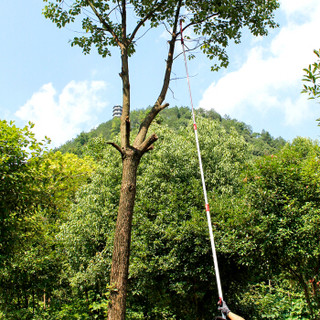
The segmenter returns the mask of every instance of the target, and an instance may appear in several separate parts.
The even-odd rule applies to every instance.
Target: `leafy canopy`
[[[250,166],[244,179],[244,190],[242,206],[229,214],[228,221],[230,233],[224,235],[224,249],[229,248],[229,252],[237,253],[239,262],[244,265],[252,265],[255,271],[258,265],[264,281],[280,276],[301,288],[301,292],[305,294],[305,301],[308,305],[310,319],[318,319],[319,315],[316,310],[320,310],[319,299],[320,286],[319,273],[320,244],[318,235],[320,231],[320,213],[319,209],[320,193],[320,181],[319,177],[320,161],[319,156],[320,148],[318,143],[302,138],[296,138],[291,144],[287,144],[280,152],[275,155],[268,156],[256,161]]]
[[[0,255],[0,319],[31,319],[36,309],[39,310],[45,294],[48,299],[52,299],[54,292],[60,285],[59,281],[63,269],[64,253],[57,251],[57,243],[56,234],[61,223],[66,217],[74,200],[76,191],[85,183],[89,181],[90,177],[96,166],[92,159],[86,157],[80,160],[76,155],[47,152],[43,143],[36,140],[34,134],[31,130],[34,125],[30,123],[23,128],[17,128],[13,122],[0,121]]]
[[[46,4],[43,11],[44,15],[60,28],[80,20],[83,32],[83,36],[75,36],[71,42],[72,47],[76,45],[82,48],[84,54],[90,53],[91,48],[95,46],[102,57],[110,56],[113,47],[118,47],[122,50],[126,50],[129,56],[134,53],[138,38],[150,29],[158,27],[163,24],[167,30],[171,33],[172,39],[176,40],[179,33],[176,29],[177,25],[177,18],[184,18],[184,29],[191,29],[189,33],[193,35],[193,42],[189,45],[201,50],[210,59],[218,58],[221,66],[227,66],[228,58],[225,50],[231,38],[238,44],[240,41],[242,28],[247,28],[255,35],[267,35],[267,28],[274,28],[278,25],[274,21],[273,11],[279,7],[277,0],[229,0],[225,1],[217,0],[198,1],[194,0],[133,0],[127,1],[85,0],[76,0],[69,2],[62,0],[49,1],[43,0]],[[127,16],[131,18],[127,22]],[[174,34],[169,30],[173,30]]]
[[[17,224],[21,221],[21,217],[24,216],[26,211],[32,211],[39,202],[40,193],[34,189],[35,172],[37,167],[37,160],[43,153],[43,143],[36,140],[34,135],[31,130],[34,124],[30,123],[22,129],[15,126],[14,122],[9,122],[2,120],[0,123],[0,212],[0,233],[1,239],[0,250],[0,254],[10,251],[15,240],[14,232],[17,230]]]

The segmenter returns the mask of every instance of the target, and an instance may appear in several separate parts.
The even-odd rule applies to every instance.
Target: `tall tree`
[[[57,256],[55,234],[61,221],[65,219],[66,213],[71,204],[78,187],[87,181],[94,168],[94,163],[88,159],[80,159],[73,154],[49,153],[45,151],[44,142],[37,141],[31,130],[33,126],[31,123],[20,130],[13,122],[0,121],[0,241],[0,317],[11,319],[29,319],[39,306],[39,301],[46,303],[46,299],[51,297],[58,283],[57,276],[62,265],[61,258]]]
[[[319,170],[320,166],[319,157],[320,148],[318,143],[304,138],[295,138],[292,143],[287,145],[276,155],[266,156],[256,161],[250,167],[244,180],[244,194],[242,207],[228,217],[227,225],[230,231],[224,238],[225,244],[224,248],[229,247],[230,252],[237,252],[239,262],[244,265],[251,264],[262,277],[262,281],[277,279],[278,276],[297,286],[302,294],[309,309],[308,314],[308,319],[319,319],[320,301],[319,295],[320,284],[319,279],[320,271],[319,230],[320,215],[319,204],[320,199],[319,186]],[[263,316],[260,314],[259,319]]]
[[[122,159],[122,180],[117,221],[114,242],[114,247],[110,280],[114,289],[111,295],[111,301],[108,318],[113,320],[125,318],[126,292],[128,273],[132,218],[136,191],[136,182],[137,170],[141,157],[152,148],[154,143],[158,138],[156,134],[147,135],[150,125],[160,111],[166,108],[165,98],[169,87],[176,45],[180,38],[179,23],[180,19],[184,18],[184,30],[188,29],[196,39],[196,46],[211,59],[217,58],[219,63],[211,68],[215,69],[228,64],[228,57],[225,50],[231,38],[239,44],[241,35],[241,29],[246,27],[255,35],[266,35],[268,26],[272,28],[276,26],[273,20],[273,12],[278,6],[277,0],[210,0],[206,1],[186,0],[128,0],[74,0],[67,3],[63,0],[48,1],[44,0],[47,4],[44,9],[44,15],[55,23],[60,28],[80,18],[86,35],[81,37],[75,37],[70,44],[80,46],[85,54],[89,53],[92,46],[96,46],[99,54],[103,57],[111,55],[111,47],[119,48],[121,64],[120,76],[122,81],[122,103],[123,111],[120,124],[121,140],[120,144],[110,143],[120,152]],[[156,28],[163,24],[169,35],[169,44],[162,85],[151,109],[146,115],[135,138],[132,143],[130,137],[130,92],[129,57],[134,54],[137,36],[143,34],[143,29]],[[134,27],[129,31],[129,25]]]
[[[12,252],[18,241],[18,237],[15,233],[20,229],[19,224],[22,224],[26,214],[31,214],[39,202],[39,194],[38,190],[34,190],[34,186],[33,182],[36,175],[35,171],[38,164],[37,159],[43,152],[42,143],[37,141],[31,131],[34,124],[30,123],[21,129],[15,126],[14,122],[9,122],[2,120],[0,123],[0,177],[1,181],[0,186],[0,235],[1,239],[0,250],[0,262],[3,257]]]

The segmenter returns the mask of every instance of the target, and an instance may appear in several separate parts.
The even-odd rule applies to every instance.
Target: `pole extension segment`
[[[217,257],[214,238],[212,228],[209,204],[208,201],[206,188],[203,170],[201,154],[200,149],[198,137],[196,121],[195,120],[195,114],[194,110],[191,90],[190,81],[185,50],[184,40],[183,35],[183,29],[182,25],[183,21],[181,18],[180,22],[181,38],[181,43],[183,51],[185,66],[189,91],[191,107],[192,111],[193,123],[194,130],[197,149],[200,170],[203,189],[205,203],[205,207],[209,232],[214,264],[217,285],[219,298],[220,303],[223,299],[223,295],[222,290],[219,270]],[[222,317],[225,318],[224,314],[222,314]]]

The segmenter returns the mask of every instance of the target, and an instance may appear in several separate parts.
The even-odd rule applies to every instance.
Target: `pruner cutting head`
[[[183,32],[183,26],[182,26],[184,22],[184,20],[182,17],[180,20],[180,30],[181,36],[180,34],[181,40],[181,44],[184,45]]]
[[[184,23],[187,16],[185,15],[180,15],[180,23]]]

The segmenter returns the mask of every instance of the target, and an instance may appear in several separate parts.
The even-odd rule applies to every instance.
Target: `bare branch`
[[[112,142],[108,142],[106,143],[112,146],[118,151],[119,151],[122,156],[123,154],[121,147],[116,144],[117,143]]]
[[[109,17],[113,11],[117,10],[118,6],[119,8],[119,3],[117,7],[116,5],[113,9],[112,8],[108,14]],[[119,9],[120,11],[122,10],[120,9]]]
[[[158,114],[158,113],[170,105],[167,103],[163,104],[165,105],[161,105],[157,104],[153,106],[149,113],[148,113],[140,126],[140,129],[138,135],[137,135],[135,140],[133,146],[137,148],[141,148],[139,147],[143,142],[144,140],[151,123],[153,123],[152,122]]]
[[[193,25],[197,24],[201,24],[206,21],[210,19],[219,15],[219,13],[214,13],[198,21],[195,21],[191,22],[188,24],[183,28],[182,27],[182,32],[183,32],[188,28]],[[179,36],[181,32],[179,32],[178,34]]]
[[[183,76],[179,77],[171,78],[170,82],[171,81],[183,80],[184,78],[184,80],[187,79],[187,76]],[[197,76],[198,74],[194,75],[188,77],[190,78],[193,78]]]
[[[188,53],[196,50],[201,47],[202,44],[198,42],[201,40],[199,40],[195,41],[197,42],[197,45],[192,48],[188,48],[185,44],[186,40],[184,38],[184,45],[187,49],[186,52]],[[175,60],[182,55],[183,55],[183,52],[181,52],[175,56],[174,59]]]
[[[172,36],[172,34],[167,25],[163,22],[162,24],[168,33]]]
[[[151,29],[151,27],[149,28],[139,37],[133,42],[136,43],[148,33]]]
[[[158,136],[155,134],[153,134],[145,140],[141,145],[139,149],[144,153],[150,150],[150,148],[154,148],[152,146],[154,142],[158,140]]]

